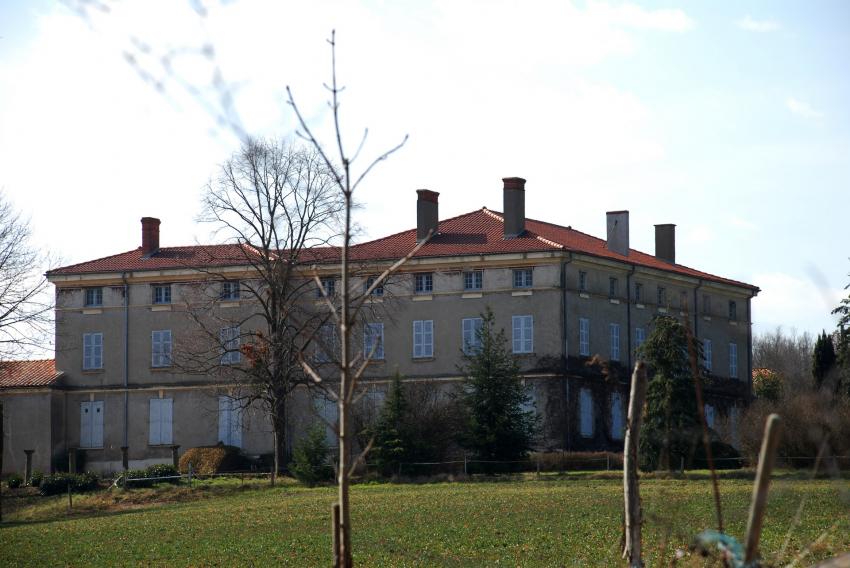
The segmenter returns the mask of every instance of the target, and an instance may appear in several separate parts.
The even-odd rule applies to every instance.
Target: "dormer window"
[[[152,286],[152,304],[171,304],[171,284],[166,284],[164,285],[156,285]]]
[[[220,299],[226,301],[240,300],[240,281],[223,281],[221,285]]]
[[[95,288],[85,288],[85,307],[99,307],[103,305],[103,290],[100,286]]]

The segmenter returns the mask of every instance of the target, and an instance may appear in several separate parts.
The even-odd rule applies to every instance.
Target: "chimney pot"
[[[152,217],[144,217],[141,219],[142,229],[142,249],[143,255],[148,255],[156,252],[159,248],[159,232],[160,220]]]
[[[612,211],[606,213],[607,237],[607,248],[611,251],[627,257],[630,249],[629,238],[629,211]]]
[[[432,236],[437,233],[439,220],[438,211],[438,192],[425,189],[421,189],[416,191],[418,196],[417,203],[417,242],[421,242],[427,238],[430,231]]]
[[[655,226],[655,256],[660,259],[675,265],[675,224],[659,224]]]
[[[525,232],[525,186],[526,180],[519,177],[507,177],[503,179],[503,192],[504,238],[507,239],[515,238],[521,235]]]

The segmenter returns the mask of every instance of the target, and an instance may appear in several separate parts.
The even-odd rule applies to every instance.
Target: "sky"
[[[358,193],[363,240],[415,227],[415,189],[439,191],[441,219],[484,207],[502,210],[502,177],[526,177],[526,212],[529,217],[565,225],[605,238],[605,211],[629,209],[632,248],[654,252],[654,223],[676,223],[678,263],[761,287],[753,305],[755,333],[782,328],[814,333],[836,327],[830,311],[846,293],[850,270],[847,217],[850,206],[850,2],[576,2],[558,1],[228,2],[8,0],[0,4],[0,189],[30,221],[34,243],[69,264],[139,247],[142,215],[161,218],[161,246],[212,242],[211,227],[197,222],[203,188],[220,164],[240,146],[239,130],[254,136],[295,139],[296,119],[285,98],[288,85],[310,126],[326,144],[334,143],[325,83],[330,80],[329,32],[336,29],[338,78],[344,86],[341,109],[343,138],[352,153],[368,127],[368,139],[354,170],[409,136],[403,148],[373,171]]]

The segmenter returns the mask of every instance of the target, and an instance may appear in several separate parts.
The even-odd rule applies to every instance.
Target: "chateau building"
[[[429,234],[433,235],[385,286],[374,291],[357,338],[358,348],[374,354],[365,379],[377,403],[396,371],[410,381],[429,382],[443,389],[458,381],[463,350],[475,349],[483,311],[491,309],[520,362],[523,378],[542,421],[541,449],[621,450],[628,394],[628,378],[635,350],[648,335],[655,314],[667,314],[684,320],[703,346],[708,421],[727,416],[732,423],[751,392],[751,303],[758,287],[676,264],[675,225],[655,225],[655,254],[630,249],[628,211],[608,212],[606,238],[597,238],[566,226],[525,218],[525,179],[504,178],[502,213],[485,208],[441,221],[436,191],[417,191],[417,228],[354,246],[350,255],[359,267],[353,284],[364,289],[370,278],[409,252]],[[159,247],[159,220],[142,218],[142,246],[131,251],[54,270],[47,275],[56,288],[56,368],[48,381],[33,388],[49,399],[46,418],[28,429],[41,437],[34,460],[44,472],[71,449],[78,449],[88,469],[119,470],[125,458],[131,468],[170,460],[173,444],[185,448],[222,442],[242,447],[250,455],[272,452],[271,426],[262,411],[236,405],[232,388],[219,374],[184,373],[172,363],[182,338],[191,335],[193,323],[184,310],[190,290],[215,272],[216,302],[210,308],[223,322],[221,336],[235,345],[255,306],[240,290],[253,276],[243,248],[237,245]],[[288,435],[297,439],[317,413],[333,423],[335,406],[302,388],[290,400]],[[339,289],[338,270],[332,255],[318,253],[316,267],[329,294]],[[18,426],[12,452],[22,453],[3,461],[19,467],[29,434]],[[4,387],[0,394],[14,409],[33,389]],[[221,354],[221,365],[244,365],[238,347]]]

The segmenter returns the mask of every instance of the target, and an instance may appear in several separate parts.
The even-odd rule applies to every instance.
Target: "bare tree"
[[[779,327],[771,331],[765,332],[755,337],[753,343],[753,362],[755,368],[768,368],[780,374],[786,387],[786,392],[790,394],[810,389],[813,385],[811,378],[811,365],[814,342],[812,336],[807,332],[800,334],[792,328],[789,333]]]
[[[42,272],[47,263],[46,257],[31,245],[31,233],[28,222],[21,217],[4,195],[0,192],[0,361],[28,355],[34,349],[43,348],[50,343],[51,321],[53,306],[49,292],[47,279]]]
[[[175,357],[175,364],[190,372],[221,375],[234,389],[234,397],[243,409],[258,402],[271,422],[274,440],[273,483],[280,466],[280,456],[285,455],[286,406],[293,389],[307,380],[298,359],[306,341],[328,316],[327,310],[317,310],[314,301],[316,289],[312,279],[304,276],[304,265],[312,265],[338,231],[338,222],[342,201],[335,190],[333,173],[315,151],[280,141],[248,139],[234,156],[224,164],[205,190],[200,220],[214,224],[216,237],[230,244],[218,260],[229,268],[203,268],[204,277],[185,298],[186,312],[195,325],[195,330],[181,346]],[[237,300],[248,305],[246,309],[222,309],[221,301]],[[219,264],[213,252],[210,264]],[[233,272],[233,264],[242,268]]]
[[[330,151],[314,136],[295,102],[291,89],[287,87],[288,101],[296,113],[301,129],[300,135],[311,143],[333,173],[334,183],[343,200],[343,221],[342,243],[339,249],[339,269],[341,284],[340,305],[336,306],[323,294],[334,323],[338,326],[340,339],[338,365],[340,381],[337,385],[329,385],[304,356],[301,361],[303,370],[337,402],[339,416],[337,433],[339,438],[338,503],[334,504],[332,516],[333,525],[334,566],[353,567],[351,540],[351,523],[349,493],[350,480],[358,463],[365,457],[372,446],[369,442],[358,457],[352,461],[352,449],[356,441],[352,426],[352,415],[358,395],[358,385],[377,347],[377,342],[373,342],[371,351],[355,354],[352,345],[352,331],[366,299],[417,252],[431,238],[431,232],[406,254],[373,279],[363,294],[356,294],[352,289],[352,274],[354,266],[350,258],[353,229],[352,213],[354,192],[373,168],[403,146],[407,138],[389,150],[380,154],[356,174],[351,170],[367,138],[367,130],[353,155],[346,152],[340,126],[339,97],[344,87],[337,85],[335,31],[329,40],[332,62],[331,84],[326,86],[330,94],[329,104],[333,114],[335,135],[334,151],[339,162],[331,161]],[[318,274],[314,274],[314,280],[320,285]]]

